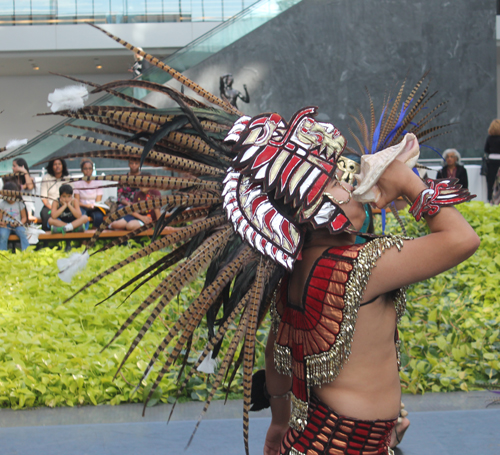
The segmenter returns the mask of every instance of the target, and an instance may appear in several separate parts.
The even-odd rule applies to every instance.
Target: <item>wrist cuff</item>
[[[454,178],[450,179],[436,179],[438,180],[427,179],[426,182],[430,187],[423,190],[417,197],[408,211],[415,217],[418,222],[425,213],[431,216],[436,215],[440,210],[441,206],[447,206],[456,205],[473,199],[477,195],[471,195],[469,191],[458,184],[458,179]]]

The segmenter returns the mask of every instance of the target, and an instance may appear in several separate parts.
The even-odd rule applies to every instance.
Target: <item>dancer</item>
[[[432,217],[431,197],[452,188],[449,183],[434,192],[404,164],[396,160],[384,172],[377,184],[380,191],[377,207],[382,208],[401,195],[415,202],[414,214],[419,218],[423,214],[432,234],[414,240],[392,237],[374,239],[364,247],[354,246],[353,234],[346,233],[334,236],[324,230],[314,231],[306,241],[302,252],[303,258],[283,280],[276,303],[276,313],[280,318],[278,331],[270,334],[266,351],[266,389],[271,398],[272,422],[267,434],[264,454],[268,455],[305,453],[309,454],[338,453],[390,453],[389,445],[395,447],[410,422],[406,418],[396,427],[400,407],[401,391],[398,372],[399,359],[396,323],[405,311],[404,288],[410,284],[432,277],[458,264],[473,254],[479,244],[478,236],[455,208],[445,207]],[[362,225],[365,215],[361,203],[352,198],[342,209],[357,230]],[[352,188],[331,185],[326,189],[337,200],[348,200]],[[287,396],[292,390],[292,410]]]
[[[162,189],[172,194],[127,205],[108,215],[89,243],[92,248],[104,226],[132,213],[161,208],[165,211],[155,224],[156,233],[168,224],[190,222],[173,233],[154,241],[102,273],[76,292],[74,296],[133,261],[170,246],[175,248],[148,268],[150,278],[170,269],[135,312],[124,322],[110,344],[146,309],[152,310],[119,366],[119,371],[166,305],[206,269],[205,285],[197,297],[170,326],[140,380],[148,378],[157,359],[164,354],[164,364],[154,380],[148,399],[170,368],[182,355],[188,357],[194,332],[206,316],[209,336],[205,348],[190,370],[185,370],[180,392],[204,361],[221,357],[220,366],[214,374],[202,416],[226,376],[232,382],[231,368],[243,365],[244,437],[247,452],[253,365],[257,330],[271,305],[276,332],[269,337],[267,386],[274,415],[266,443],[267,452],[312,453],[390,453],[390,437],[399,408],[400,393],[397,363],[396,318],[403,316],[405,285],[432,276],[468,257],[478,245],[477,236],[453,208],[441,206],[465,202],[472,197],[452,180],[429,181],[429,187],[411,172],[418,158],[418,140],[424,142],[441,127],[422,128],[438,116],[440,110],[423,110],[432,97],[420,80],[402,104],[402,89],[391,106],[385,106],[378,128],[373,114],[370,122],[359,121],[360,126],[374,125],[355,140],[363,154],[354,190],[343,176],[348,168],[339,164],[347,141],[334,125],[315,121],[316,107],[301,108],[288,122],[276,112],[246,117],[229,103],[214,96],[155,58],[105,31],[107,35],[165,71],[204,100],[195,100],[167,86],[141,81],[139,86],[169,95],[180,107],[159,110],[113,90],[118,87],[138,86],[138,81],[113,82],[93,90],[110,92],[137,106],[88,106],[77,111],[61,111],[64,116],[93,121],[119,129],[120,133],[93,127],[77,127],[129,142],[123,143],[86,136],[71,136],[106,148],[68,156],[93,156],[131,160],[186,173],[191,177],[115,176],[91,177],[96,180],[112,180],[122,187]],[[412,212],[417,220],[425,217],[433,233],[415,241],[393,236],[375,238],[362,245],[352,246],[364,220],[363,203],[371,202],[383,207],[401,194],[413,199]],[[117,245],[149,226],[145,224],[112,244]],[[229,347],[221,353],[222,338],[229,338]],[[132,278],[113,295],[135,282]],[[450,241],[457,249],[449,255]],[[364,377],[379,379],[370,384]],[[347,416],[340,422],[335,413]]]

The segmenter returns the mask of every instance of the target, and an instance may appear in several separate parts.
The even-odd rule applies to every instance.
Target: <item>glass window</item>
[[[31,13],[31,4],[30,0],[15,0],[14,2],[13,0],[15,15],[18,16],[23,16],[25,17],[30,15]]]
[[[127,22],[127,2],[124,0],[110,0],[109,2],[111,9],[109,13],[107,22],[112,23],[122,23]]]
[[[240,0],[224,0],[222,5],[223,9],[223,19],[226,20],[235,15],[239,13],[244,8],[243,3],[244,5],[244,1]]]
[[[227,20],[255,2],[257,0],[0,0],[0,18],[3,18],[4,24],[12,24],[12,18],[19,23],[45,24],[64,23],[75,23],[87,19],[101,23],[153,22],[192,21],[218,21]]]
[[[77,13],[78,17],[85,18],[93,18],[94,14],[94,0],[76,0]]]
[[[204,1],[205,19],[207,21],[220,21],[222,17],[222,9],[223,0],[219,1]]]
[[[98,22],[103,20],[101,19],[108,17],[109,15],[109,1],[95,0],[93,0],[94,15],[96,18],[97,23]]]

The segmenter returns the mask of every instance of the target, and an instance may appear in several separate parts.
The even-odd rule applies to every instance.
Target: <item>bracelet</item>
[[[460,185],[457,178],[450,179],[427,179],[426,182],[430,187],[423,190],[415,200],[409,211],[415,218],[418,222],[425,213],[432,217],[440,211],[441,206],[447,206],[456,205],[473,199],[477,195],[471,195],[469,191]]]

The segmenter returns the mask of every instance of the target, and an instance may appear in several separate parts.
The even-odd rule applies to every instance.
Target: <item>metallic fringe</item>
[[[331,349],[321,354],[305,357],[307,383],[308,387],[318,386],[335,380],[349,357],[351,350],[351,346],[359,305],[373,268],[384,250],[396,246],[400,252],[403,245],[403,240],[410,239],[405,237],[391,235],[378,238],[370,242],[360,251],[346,286],[344,301],[345,307],[343,311],[344,316],[337,339]],[[395,303],[399,319],[404,312],[406,299],[399,296],[406,294],[404,289],[398,293],[398,297]]]
[[[291,417],[289,423],[290,427],[291,427],[297,431],[303,431],[307,425],[308,409],[308,403],[301,400],[296,397],[292,393],[291,403],[292,401],[291,413]]]
[[[398,289],[394,299],[395,309],[396,307],[397,319],[397,323],[399,324],[405,312],[406,308],[406,293],[407,287],[403,287],[405,288]]]
[[[277,311],[276,308],[276,303],[277,291],[279,287],[279,284],[275,289],[273,295],[270,308],[271,322],[271,327],[272,333],[276,336],[278,333],[279,327],[281,320],[280,316]]]
[[[396,346],[397,363],[398,367],[398,371],[402,370],[401,369],[401,351],[400,353],[401,340],[397,340],[395,344]]]
[[[291,371],[292,361],[291,352],[288,347],[284,347],[280,345],[275,342],[274,347],[274,364],[276,369],[278,373],[285,375],[291,376],[292,372]]]

